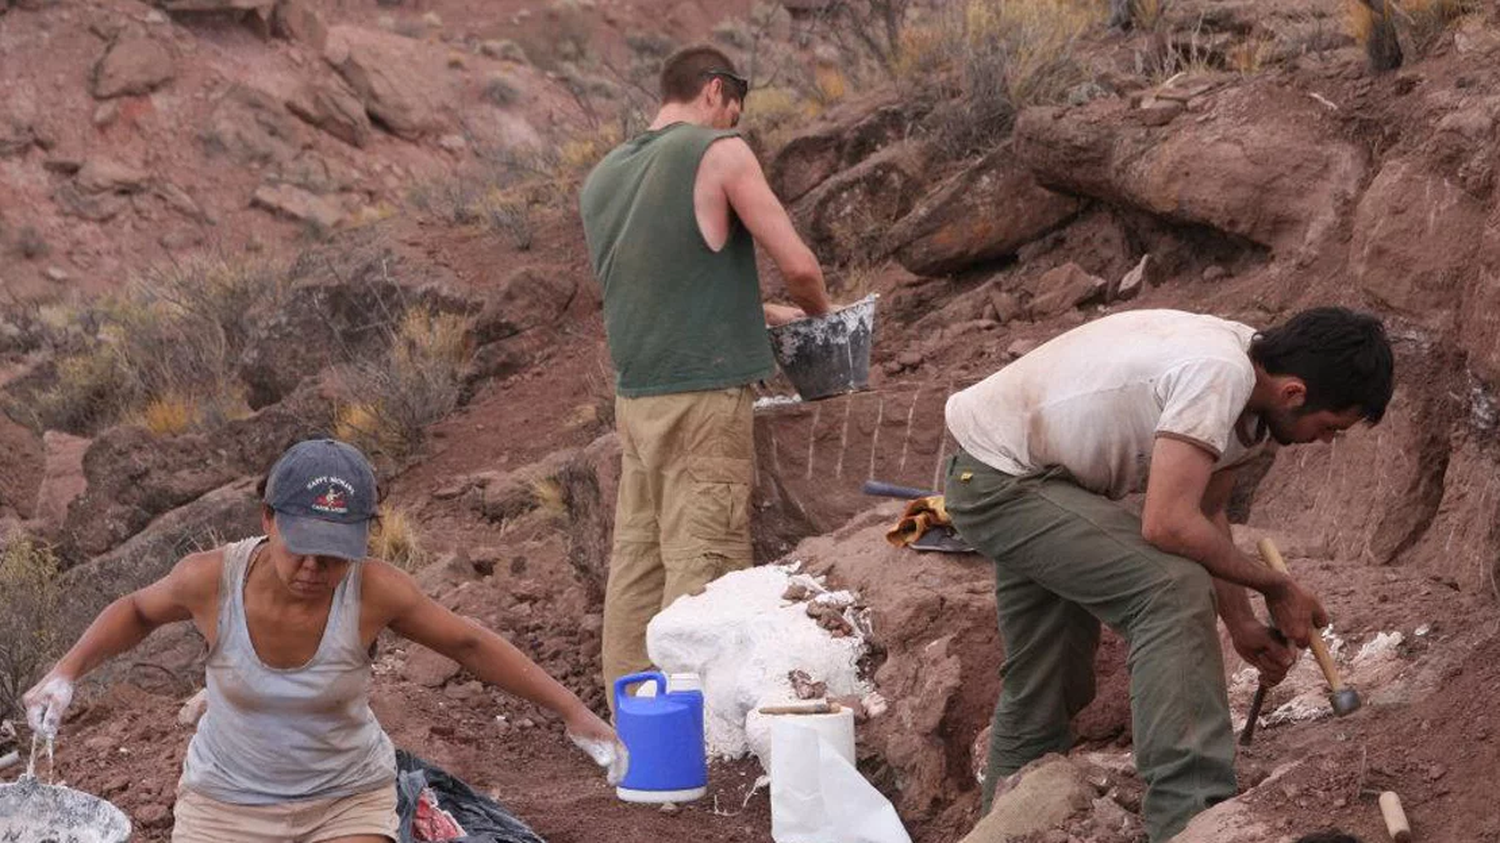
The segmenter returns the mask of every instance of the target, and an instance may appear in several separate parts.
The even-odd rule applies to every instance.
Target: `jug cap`
[[[693,672],[681,672],[668,674],[667,693],[687,691],[703,691],[703,683],[700,675]]]

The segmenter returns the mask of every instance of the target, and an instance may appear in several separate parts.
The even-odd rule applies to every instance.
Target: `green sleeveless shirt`
[[[679,123],[638,135],[611,151],[586,178],[580,197],[581,214],[594,270],[603,288],[603,308],[607,338],[617,377],[617,395],[635,397],[714,389],[751,383],[774,374],[774,364],[761,306],[753,238],[732,212],[730,238],[719,252],[712,251],[702,237],[693,207],[694,185],[700,160],[712,142],[738,133]]]

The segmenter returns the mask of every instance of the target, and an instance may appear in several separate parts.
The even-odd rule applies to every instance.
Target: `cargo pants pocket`
[[[750,460],[731,458],[695,457],[688,460],[686,470],[688,482],[685,489],[688,499],[683,502],[686,532],[692,537],[713,544],[724,543],[732,547],[749,541],[751,479],[753,468]]]

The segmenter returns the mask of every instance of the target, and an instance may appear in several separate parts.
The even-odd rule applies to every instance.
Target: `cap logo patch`
[[[347,514],[349,510],[349,498],[355,493],[352,484],[342,478],[325,476],[319,477],[308,483],[305,489],[310,492],[316,491],[319,487],[323,487],[321,492],[311,501],[310,508],[316,511],[333,514]]]

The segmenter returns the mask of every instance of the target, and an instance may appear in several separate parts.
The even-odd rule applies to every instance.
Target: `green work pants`
[[[1235,794],[1234,751],[1211,577],[1200,564],[1159,550],[1142,539],[1139,519],[1112,501],[1080,488],[1063,469],[1012,478],[960,451],[948,464],[945,508],[960,534],[995,564],[999,628],[1005,649],[1000,698],[994,716],[984,793],[987,812],[998,780],[1048,752],[1067,752],[1072,743],[1071,721],[1094,697],[1093,663],[1103,621],[1127,641],[1135,761],[1147,788],[1142,808],[1151,842],[1162,843],[1182,830],[1194,814]]]

